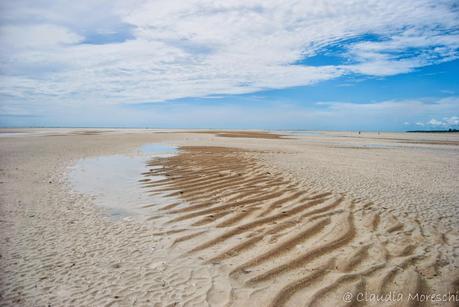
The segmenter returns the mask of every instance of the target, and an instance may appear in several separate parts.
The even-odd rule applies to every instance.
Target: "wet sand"
[[[132,306],[204,305],[219,306],[310,306],[347,305],[342,296],[350,291],[352,298],[349,304],[357,303],[357,293],[381,294],[400,293],[407,299],[409,294],[448,294],[458,290],[459,206],[459,135],[390,134],[339,132],[274,133],[246,132],[175,131],[71,129],[26,130],[6,130],[0,139],[1,263],[0,304],[26,306],[49,305]],[[110,202],[123,207],[123,216],[114,218],[114,207],[101,205],[99,197],[78,189],[70,174],[84,161],[113,156],[138,157],[140,148],[146,144],[177,145],[177,154],[161,157],[147,154],[144,171],[134,179],[142,197],[117,198],[116,195],[130,195],[132,186],[122,189],[116,184],[100,193],[110,194]],[[454,302],[429,302],[425,305],[454,305]],[[401,301],[400,306],[418,302]]]

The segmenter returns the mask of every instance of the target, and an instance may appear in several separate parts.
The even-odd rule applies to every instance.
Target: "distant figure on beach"
[[[358,131],[359,136],[361,133],[361,131]]]

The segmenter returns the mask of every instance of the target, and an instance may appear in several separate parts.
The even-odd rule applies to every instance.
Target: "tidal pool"
[[[160,193],[148,194],[139,180],[143,179],[142,174],[152,168],[146,165],[148,161],[155,158],[171,156],[176,154],[177,148],[173,146],[161,144],[147,144],[140,147],[134,154],[128,155],[114,155],[100,156],[78,160],[70,169],[69,174],[69,179],[74,191],[92,196],[95,204],[104,208],[109,209],[112,217],[141,216],[146,214],[146,206],[151,209],[155,205],[162,205],[170,203],[175,200],[170,197],[166,197]],[[154,178],[148,177],[153,180],[159,180],[165,178],[162,176],[155,176]]]

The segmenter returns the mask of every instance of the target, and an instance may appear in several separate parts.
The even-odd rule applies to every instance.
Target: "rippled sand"
[[[359,294],[401,294],[406,300],[409,294],[444,294],[457,292],[459,283],[457,266],[459,189],[457,175],[459,168],[459,136],[452,134],[394,134],[325,132],[265,134],[261,132],[195,131],[191,132],[132,130],[65,130],[6,131],[0,142],[1,184],[1,305],[38,305],[149,306],[186,305],[239,306],[319,306],[355,304]],[[129,187],[106,189],[111,201],[122,200],[127,217],[114,219],[111,206],[98,206],[98,197],[80,192],[72,181],[70,173],[82,160],[114,155],[136,157],[141,146],[152,142],[178,146],[178,154],[162,157],[148,157],[143,173],[139,171],[136,189],[145,194],[140,198],[115,197],[132,193]],[[404,300],[399,305],[417,304]]]

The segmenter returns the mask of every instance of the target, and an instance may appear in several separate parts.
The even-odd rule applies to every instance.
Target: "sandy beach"
[[[356,305],[419,306],[455,306],[459,301],[459,180],[459,135],[455,133],[378,133],[295,131],[205,131],[122,129],[0,129],[0,136],[0,261],[0,306],[334,306]],[[387,300],[371,301],[377,295]]]

